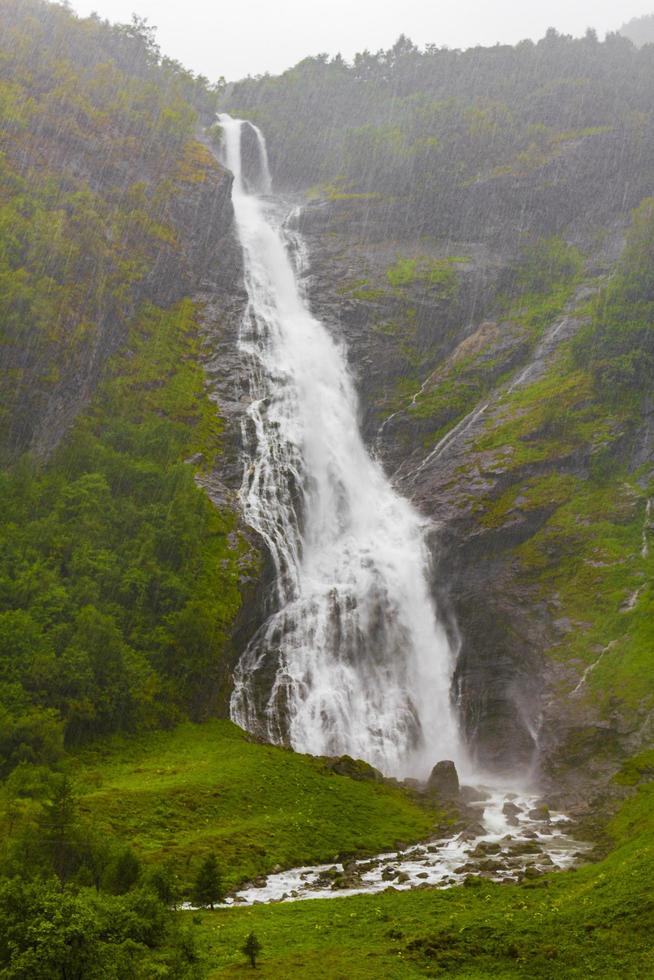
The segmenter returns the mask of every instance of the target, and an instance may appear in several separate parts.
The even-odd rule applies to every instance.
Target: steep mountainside
[[[161,60],[149,30],[138,24],[113,27],[96,19],[76,22],[60,5],[4,0],[0,6],[0,52],[2,116],[1,144],[2,258],[2,421],[0,449],[5,460],[27,449],[47,456],[94,390],[108,357],[125,341],[129,324],[145,301],[166,306],[192,293],[210,272],[218,276],[216,257],[232,252],[230,178],[194,137],[200,112],[209,121],[217,94],[172,62]]]
[[[602,779],[649,738],[654,686],[650,669],[650,499],[653,487],[651,282],[646,268],[651,259],[652,213],[650,190],[651,103],[643,102],[652,52],[611,34],[603,44],[591,34],[578,42],[551,32],[536,45],[459,52],[419,51],[402,39],[391,51],[358,57],[353,64],[311,58],[277,79],[247,80],[227,91],[229,105],[260,123],[270,136],[273,170],[290,188],[310,190],[299,220],[310,252],[309,287],[314,307],[337,334],[342,330],[361,397],[364,432],[398,486],[433,520],[434,588],[458,651],[455,690],[465,731],[482,764],[501,769],[535,766],[558,786],[584,797],[584,779]],[[320,140],[308,138],[318,116]]]
[[[248,974],[241,948],[252,929],[263,944],[261,976],[639,977],[652,973],[654,532],[654,48],[619,37],[570,39],[550,30],[541,42],[466,51],[418,50],[404,37],[389,51],[343,59],[310,58],[278,78],[250,78],[222,90],[161,55],[146,21],[120,25],[75,17],[65,2],[0,0],[0,976],[13,980],[87,977],[102,980],[191,980]],[[210,907],[236,885],[305,862],[343,862],[325,873],[334,891],[362,883],[351,861],[422,839],[426,864],[455,831],[476,842],[482,810],[411,780],[390,781],[360,759],[311,757],[263,743],[225,720],[236,661],[274,603],[272,556],[243,522],[237,500],[250,389],[238,332],[246,302],[243,261],[234,228],[233,177],[218,160],[217,107],[259,122],[269,141],[273,177],[307,246],[305,284],[312,309],[344,345],[359,396],[362,433],[396,487],[429,521],[430,584],[457,659],[452,694],[470,751],[488,773],[535,775],[543,795],[526,848],[552,833],[548,803],[580,819],[576,832],[594,841],[596,863],[562,873],[526,865],[512,837],[485,843],[457,873],[466,886],[435,890],[420,872],[409,893],[392,857],[382,858],[384,894],[277,906],[177,911],[181,900]],[[244,127],[245,167],[262,167],[254,129]],[[503,861],[509,888],[490,880]]]
[[[0,659],[3,664],[0,735],[4,774],[23,761],[56,763],[63,749],[104,732],[147,728],[224,710],[233,655],[232,633],[256,558],[240,534],[233,500],[222,495],[214,507],[196,482],[211,483],[226,450],[222,423],[207,390],[203,366],[207,294],[225,322],[240,304],[240,255],[232,234],[231,178],[202,140],[201,121],[212,122],[217,92],[159,54],[150,30],[138,20],[122,26],[75,18],[60,5],[6,0],[0,4],[0,95],[4,106],[0,174],[2,311],[0,356],[2,492],[0,578]]]

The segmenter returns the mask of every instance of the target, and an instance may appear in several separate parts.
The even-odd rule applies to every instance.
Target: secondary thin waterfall
[[[250,365],[251,402],[244,427],[246,461],[241,496],[246,521],[263,537],[275,565],[276,591],[271,614],[251,642],[236,668],[230,715],[236,723],[271,740],[316,755],[350,754],[394,775],[424,775],[431,764],[445,756],[462,763],[458,731],[450,696],[453,657],[430,595],[425,524],[411,504],[396,493],[365,446],[358,426],[356,394],[342,348],[310,311],[299,277],[306,265],[306,251],[300,236],[287,226],[288,209],[269,195],[271,187],[264,137],[253,125],[221,114],[226,165],[234,173],[233,204],[243,253],[248,303],[241,330],[240,346]]]

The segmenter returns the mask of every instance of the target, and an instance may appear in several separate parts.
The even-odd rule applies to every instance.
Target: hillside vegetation
[[[593,30],[577,40],[551,29],[541,41],[458,51],[429,45],[422,51],[404,36],[388,51],[358,53],[351,64],[323,55],[307,59],[278,77],[248,78],[230,88],[227,102],[231,112],[253,118],[267,134],[274,176],[283,184],[298,188],[324,183],[332,198],[368,192],[364,205],[387,236],[416,237],[422,233],[478,240],[487,233],[506,243],[516,224],[522,233],[556,234],[571,226],[585,235],[610,215],[637,204],[651,189],[652,161],[648,150],[654,130],[653,99],[654,47],[637,48],[617,32],[600,41]]]
[[[210,262],[219,260],[220,235],[229,234],[229,178],[195,137],[199,121],[211,119],[217,91],[161,55],[146,23],[112,26],[95,17],[80,21],[63,5],[31,0],[1,0],[0,5],[0,363],[0,496],[0,775],[3,779],[3,842],[0,860],[0,974],[11,978],[196,976],[194,953],[170,917],[166,872],[141,873],[124,826],[105,838],[81,813],[68,769],[75,747],[111,733],[172,728],[185,718],[205,718],[224,708],[233,622],[241,603],[241,583],[253,563],[231,507],[215,508],[194,480],[214,467],[222,454],[222,422],[207,395],[201,359],[200,310],[190,297]],[[198,212],[213,225],[210,234],[195,225]]]
[[[458,52],[399,41],[391,50],[344,60],[311,57],[280,77],[249,78],[224,91],[162,56],[147,22],[113,25],[42,0],[0,0],[0,977],[7,980],[196,980],[250,973],[241,947],[252,930],[263,945],[259,974],[271,977],[645,977],[654,973],[651,947],[653,850],[651,723],[654,712],[653,522],[654,302],[654,50],[617,35],[571,39],[551,30],[540,42]],[[444,814],[354,761],[317,759],[258,743],[224,720],[246,583],[258,580],[260,565],[226,493],[217,506],[201,487],[227,470],[228,423],[206,391],[202,293],[219,312],[240,302],[240,274],[231,252],[230,179],[197,136],[220,104],[263,125],[278,186],[310,192],[306,220],[317,306],[330,283],[360,386],[367,433],[440,531],[435,577],[445,575],[462,642],[456,680],[465,731],[497,756],[511,742],[534,758],[524,718],[535,704],[545,774],[599,843],[600,863],[506,887],[475,879],[463,888],[202,912],[176,912],[207,860],[215,858],[222,890],[281,867],[378,852],[429,836]],[[423,467],[436,445],[479,408],[485,409],[453,454]],[[574,326],[539,364],[534,361],[543,338],[569,320]],[[217,268],[231,285],[221,292],[209,274]]]
[[[471,886],[440,891],[397,893],[223,911],[192,919],[204,966],[209,978],[247,976],[250,971],[240,950],[246,935],[253,930],[263,945],[258,972],[263,977],[347,978],[372,980],[382,975],[398,978],[446,976],[477,980],[512,978],[598,977],[602,980],[634,980],[652,974],[654,963],[650,937],[654,919],[650,882],[654,867],[654,830],[651,819],[652,785],[643,785],[608,826],[615,850],[599,864],[547,876],[529,884],[507,886],[472,880]],[[652,761],[644,756],[619,778],[636,784]]]
[[[35,0],[2,0],[0,7],[0,227],[3,231],[0,252],[0,339],[3,369],[0,384],[0,460],[11,461],[22,449],[35,448],[43,455],[96,383],[107,356],[125,339],[127,328],[144,298],[165,304],[182,298],[191,287],[184,269],[188,243],[181,240],[178,200],[196,182],[207,182],[218,165],[193,139],[199,115],[208,116],[215,104],[216,92],[172,61],[161,58],[150,30],[136,19],[131,25],[112,26],[95,18],[78,20],[62,5]],[[47,419],[58,411],[62,418]]]

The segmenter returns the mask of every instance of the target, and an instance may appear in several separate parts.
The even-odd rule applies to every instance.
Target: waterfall
[[[450,701],[452,654],[431,597],[426,521],[391,486],[379,464],[368,453],[359,430],[357,397],[342,348],[311,312],[300,281],[307,255],[300,235],[289,228],[287,208],[272,196],[264,137],[252,124],[221,115],[225,163],[234,174],[233,201],[237,230],[243,250],[248,303],[241,328],[240,347],[250,366],[251,401],[242,431],[246,457],[241,499],[245,519],[266,542],[276,573],[274,601],[269,616],[243,654],[235,672],[230,714],[236,723],[269,739],[315,755],[349,755],[366,760],[388,774],[424,776],[434,762],[445,757],[463,762],[455,714]],[[243,153],[244,133],[252,145],[253,130],[260,159],[254,161]]]

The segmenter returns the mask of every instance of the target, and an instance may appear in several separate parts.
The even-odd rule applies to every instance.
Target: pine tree
[[[51,800],[44,805],[39,821],[42,841],[55,873],[62,883],[68,880],[73,870],[75,862],[76,838],[78,827],[77,807],[70,780],[65,776],[56,783]]]
[[[193,889],[193,900],[198,906],[209,907],[213,910],[215,903],[220,902],[224,896],[224,890],[221,875],[214,855],[208,855],[202,863],[198,872]]]
[[[131,848],[127,847],[118,854],[111,869],[110,880],[110,886],[112,891],[117,894],[123,894],[127,892],[135,885],[139,878],[141,869],[139,860]]]
[[[263,947],[253,931],[247,937],[243,946],[242,949],[243,954],[249,959],[251,967],[254,969],[256,968],[256,959],[262,948]]]

